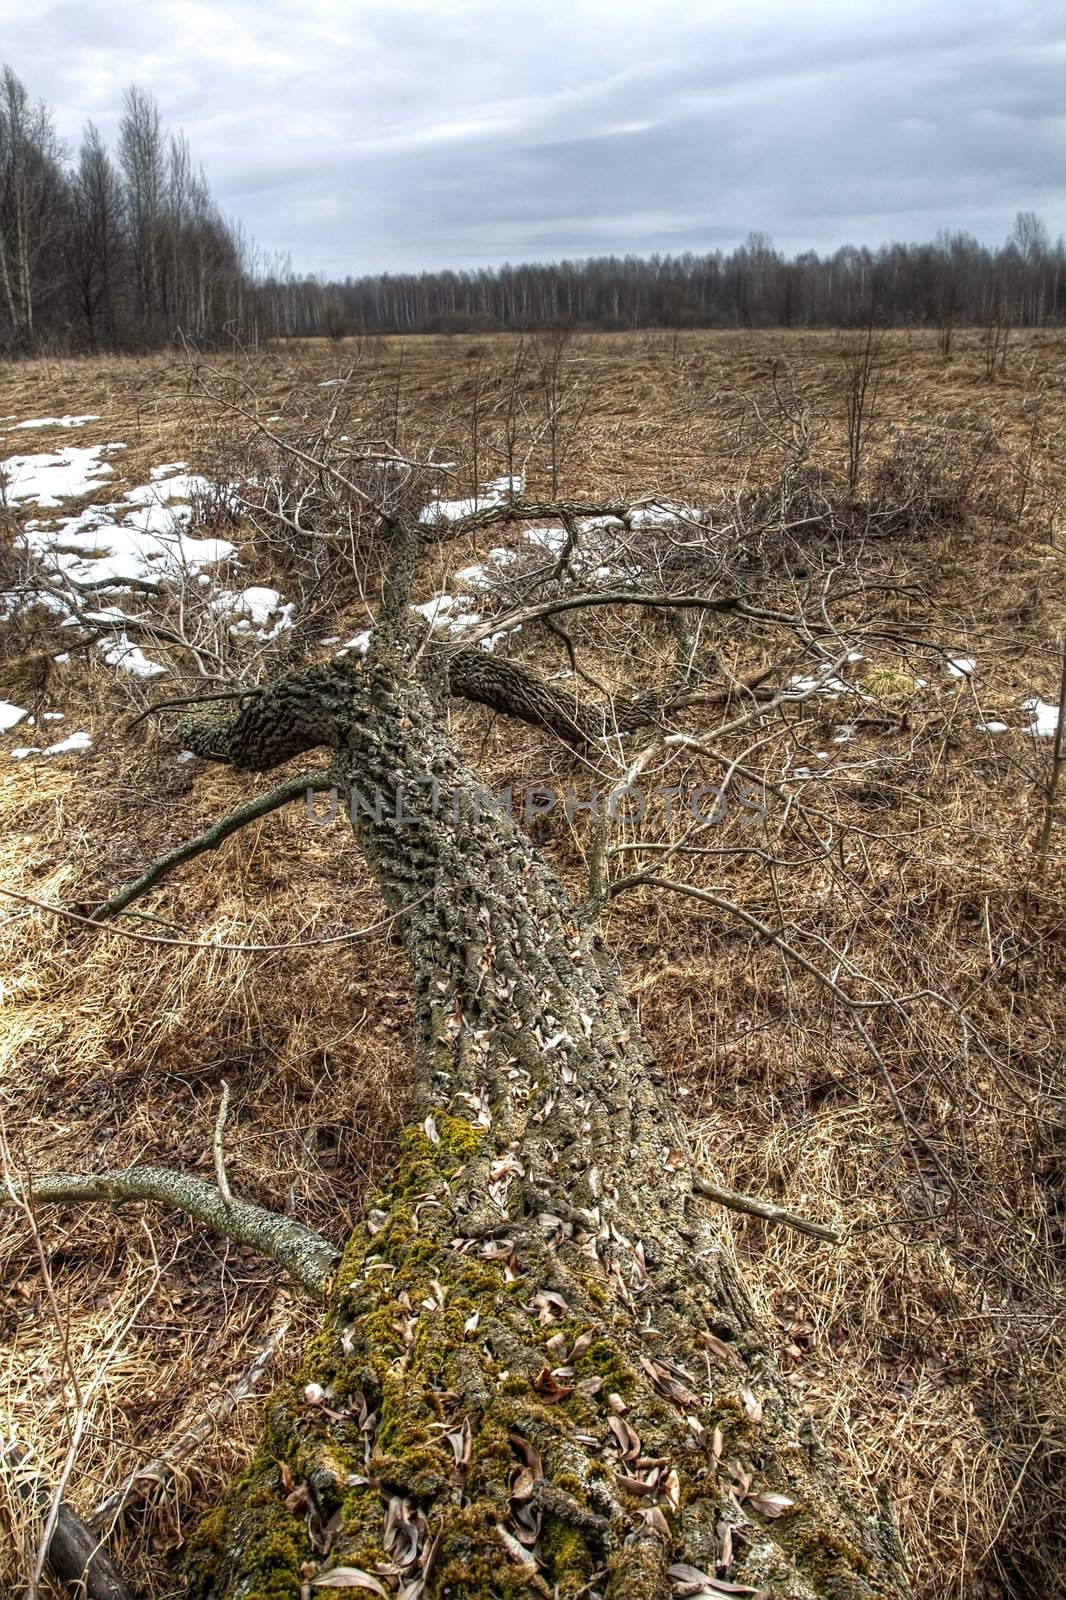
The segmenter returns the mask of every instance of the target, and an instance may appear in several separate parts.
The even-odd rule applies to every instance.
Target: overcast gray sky
[[[183,127],[220,203],[268,249],[288,251],[296,269],[341,276],[388,268],[452,267],[603,253],[708,250],[762,229],[786,249],[931,238],[944,226],[999,243],[1019,208],[1039,211],[1054,235],[1066,230],[1066,7],[1061,0],[807,0],[245,0],[0,0],[0,55],[55,111],[61,134],[73,143],[89,117],[113,140],[124,86],[133,81],[154,93],[169,124]]]

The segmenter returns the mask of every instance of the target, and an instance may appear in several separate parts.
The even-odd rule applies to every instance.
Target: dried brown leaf
[[[537,1479],[542,1478],[544,1474],[541,1457],[533,1445],[522,1436],[516,1433],[512,1433],[507,1436],[512,1447]]]
[[[620,1454],[624,1460],[634,1460],[640,1455],[641,1443],[640,1438],[630,1425],[621,1417],[613,1415],[608,1418],[608,1427],[616,1442]]]
[[[570,1396],[573,1392],[573,1386],[560,1383],[545,1365],[532,1381],[532,1386],[535,1392],[547,1403],[552,1404],[557,1403]]]
[[[782,1493],[767,1490],[759,1492],[749,1497],[747,1503],[750,1508],[767,1518],[774,1519],[782,1516],[795,1505],[795,1501]]]
[[[644,1508],[641,1514],[645,1526],[650,1527],[665,1538],[669,1538],[671,1532],[669,1524],[662,1510],[657,1506]]]
[[[312,1584],[314,1589],[329,1588],[360,1588],[388,1598],[389,1592],[376,1577],[362,1569],[351,1567],[338,1567],[313,1579]]]
[[[523,1566],[535,1570],[537,1563],[535,1558],[511,1532],[501,1525],[497,1525],[495,1531],[510,1555]]]
[[[687,1563],[677,1563],[668,1568],[667,1575],[673,1584],[675,1597],[698,1597],[702,1595],[731,1594],[735,1595],[756,1596],[762,1592],[750,1586],[731,1583],[713,1576]]]
[[[701,1340],[710,1352],[722,1360],[734,1366],[739,1367],[740,1363],[738,1356],[731,1346],[714,1334],[706,1331],[701,1334]]]
[[[755,1424],[760,1423],[763,1418],[763,1410],[762,1403],[748,1386],[742,1386],[741,1395],[745,1412],[749,1420]]]
[[[657,1481],[649,1481],[644,1479],[623,1474],[616,1474],[615,1480],[618,1486],[629,1493],[642,1496],[653,1496],[657,1494]]]
[[[538,1321],[542,1326],[551,1324],[565,1316],[569,1308],[568,1303],[563,1296],[552,1291],[542,1290],[534,1295],[532,1302],[525,1309],[536,1312]]]

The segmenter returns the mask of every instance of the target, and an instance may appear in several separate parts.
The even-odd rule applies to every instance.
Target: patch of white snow
[[[420,519],[427,523],[455,521],[479,511],[499,505],[515,494],[521,493],[525,482],[521,475],[499,477],[486,483],[475,497],[451,500],[438,500],[431,502],[421,510]]]
[[[32,429],[46,427],[75,428],[80,427],[92,421],[99,420],[99,414],[84,414],[28,420],[16,424],[15,431],[23,429]]]
[[[523,536],[525,541],[554,554],[561,552],[567,543],[567,535],[566,530],[560,527],[534,527],[525,529]]]
[[[114,472],[112,466],[103,460],[103,453],[125,449],[124,444],[102,444],[88,447],[66,447],[57,452],[34,455],[14,455],[0,462],[0,470],[6,478],[5,492],[9,503],[32,502],[42,507],[58,507],[63,499],[88,493]]]
[[[90,748],[93,742],[91,736],[86,732],[80,731],[70,735],[66,739],[46,748],[43,753],[49,756],[57,754],[78,752]]]
[[[366,656],[370,640],[370,630],[365,630],[355,636],[336,652],[337,657],[343,656],[353,651],[361,655]]]
[[[129,639],[124,629],[113,642],[99,641],[99,647],[106,662],[111,666],[122,669],[142,678],[153,678],[165,673],[167,669],[160,664],[152,661],[144,655],[140,647]]]
[[[1031,725],[1028,731],[1033,737],[1046,738],[1055,738],[1058,727],[1058,707],[1041,699],[1035,695],[1022,702],[1022,708],[1030,713]]]

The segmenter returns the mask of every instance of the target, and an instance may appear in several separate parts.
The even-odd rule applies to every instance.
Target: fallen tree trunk
[[[184,721],[179,736],[188,749],[264,770],[311,745],[328,745],[357,840],[407,943],[414,995],[417,1116],[402,1139],[400,1164],[344,1250],[323,1326],[297,1376],[270,1399],[260,1451],[192,1541],[189,1593],[203,1600],[299,1600],[325,1586],[417,1597],[502,1596],[652,1600],[676,1594],[761,1593],[779,1600],[895,1600],[909,1589],[891,1519],[853,1501],[775,1367],[769,1335],[721,1245],[718,1218],[697,1195],[688,1145],[596,928],[581,925],[561,885],[511,819],[487,807],[430,688],[386,642],[362,664],[292,673],[232,714]]]

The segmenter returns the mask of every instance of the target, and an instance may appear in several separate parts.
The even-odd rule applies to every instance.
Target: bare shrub
[[[323,316],[323,325],[326,336],[333,344],[339,345],[347,338],[350,332],[350,319],[343,305],[337,301],[332,301],[326,306]]]
[[[533,341],[532,349],[540,386],[544,426],[549,458],[549,478],[552,495],[557,494],[562,473],[590,399],[588,386],[580,381],[571,347],[573,330],[564,326]]]
[[[846,351],[844,356],[848,488],[852,495],[857,495],[862,464],[876,417],[882,367],[882,341],[875,333],[872,312],[860,340]]]
[[[1012,321],[1010,313],[1001,300],[982,331],[981,342],[982,365],[984,381],[989,384],[1005,374],[1007,353]]]
[[[961,525],[978,510],[992,513],[1001,509],[1005,487],[999,467],[999,453],[994,437],[986,432],[972,438],[947,429],[908,430],[892,428],[889,451],[878,460],[871,473],[869,508],[880,534],[914,532]]]
[[[201,480],[194,486],[190,499],[193,527],[220,538],[231,537],[239,532],[241,525],[241,497],[231,474],[223,467],[217,474],[210,476],[200,474]]]

